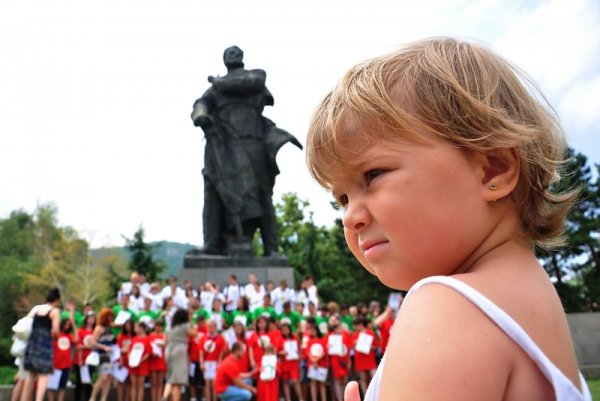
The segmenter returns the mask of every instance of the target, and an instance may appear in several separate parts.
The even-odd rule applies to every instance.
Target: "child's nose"
[[[345,211],[342,221],[345,228],[355,232],[359,232],[366,227],[369,221],[369,214],[367,210],[364,206],[357,202],[349,203]]]

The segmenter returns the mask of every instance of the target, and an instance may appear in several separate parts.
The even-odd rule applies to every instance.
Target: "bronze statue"
[[[276,163],[276,155],[281,146],[290,142],[302,149],[302,145],[293,135],[279,128],[270,120],[262,115],[264,107],[274,105],[274,100],[266,85],[266,72],[260,69],[244,70],[243,51],[235,45],[226,49],[223,56],[224,63],[227,68],[227,75],[220,77],[209,76],[208,80],[212,85],[194,104],[191,116],[195,126],[200,126],[205,134],[206,142],[203,174],[204,180],[204,200],[203,223],[204,246],[201,252],[210,255],[251,255],[251,240],[256,230],[260,228],[265,256],[275,256],[278,250],[277,231],[272,195],[276,175],[280,173]]]

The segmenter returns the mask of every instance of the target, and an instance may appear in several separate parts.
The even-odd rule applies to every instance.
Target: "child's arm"
[[[422,400],[474,401],[479,400],[503,400],[515,357],[516,345],[503,333],[475,306],[452,289],[436,285],[427,285],[414,292],[404,305],[393,327],[384,365],[379,401]]]
[[[256,367],[256,362],[254,356],[253,348],[254,347],[250,346],[248,348],[249,361],[251,369],[254,370]]]

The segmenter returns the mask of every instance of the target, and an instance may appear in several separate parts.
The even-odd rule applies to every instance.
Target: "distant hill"
[[[163,273],[161,278],[166,278],[170,275],[179,276],[179,272],[183,267],[183,260],[186,252],[198,246],[190,244],[184,244],[175,242],[163,241],[151,243],[158,245],[154,253],[154,258],[159,261],[163,261],[167,267]],[[129,253],[125,247],[109,247],[107,248],[99,248],[91,250],[91,256],[95,258],[101,258],[108,255],[117,255],[122,258],[125,262],[129,262]]]

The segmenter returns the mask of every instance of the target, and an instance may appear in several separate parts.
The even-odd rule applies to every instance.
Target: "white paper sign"
[[[131,352],[129,354],[129,365],[134,368],[139,366],[142,357],[144,352],[144,345],[141,343],[136,343],[132,348]]]
[[[322,382],[326,382],[327,380],[328,369],[327,368],[310,365],[308,369],[307,376],[309,379],[316,380]]]
[[[86,384],[92,384],[91,376],[90,373],[89,368],[87,365],[83,365],[79,368],[80,374],[81,383]]]
[[[157,342],[152,342],[151,344],[152,350],[152,354],[157,357],[160,358],[161,358],[163,354],[162,350],[162,346]]]
[[[116,345],[112,345],[111,347],[110,354],[110,361],[113,363],[119,360],[121,356],[121,352],[120,348]]]
[[[328,354],[331,355],[335,355],[339,356],[343,355],[343,340],[342,335],[338,334],[331,334],[328,338]]]
[[[264,381],[271,381],[275,379],[276,375],[277,355],[264,355],[261,360],[260,379]]]
[[[388,305],[397,312],[399,310],[402,299],[402,293],[393,292],[389,294],[388,301]]]
[[[59,386],[60,378],[61,380],[62,371],[58,369],[55,369],[52,374],[51,373],[48,377],[47,390],[57,390]]]
[[[85,364],[87,365],[94,366],[98,366],[100,363],[100,356],[98,352],[97,351],[93,351],[86,357]]]
[[[193,378],[194,376],[195,378],[196,368],[196,364],[194,363],[190,363],[189,366],[189,377]]]
[[[121,310],[116,317],[114,321],[114,324],[118,326],[120,326],[124,324],[125,322],[131,318],[131,313],[128,312],[124,310]]]
[[[215,361],[205,361],[204,364],[204,378],[207,380],[214,380],[216,377],[217,366],[217,362]]]
[[[371,352],[371,348],[373,341],[374,337],[371,335],[360,331],[357,342],[355,347],[356,351],[364,354],[368,354]]]
[[[116,379],[119,383],[124,383],[127,379],[129,372],[127,367],[123,366],[119,367],[118,365],[114,365],[112,374]]]
[[[293,340],[289,340],[284,342],[284,349],[286,353],[285,358],[287,360],[298,360],[299,358],[299,354],[298,345],[297,341]]]

